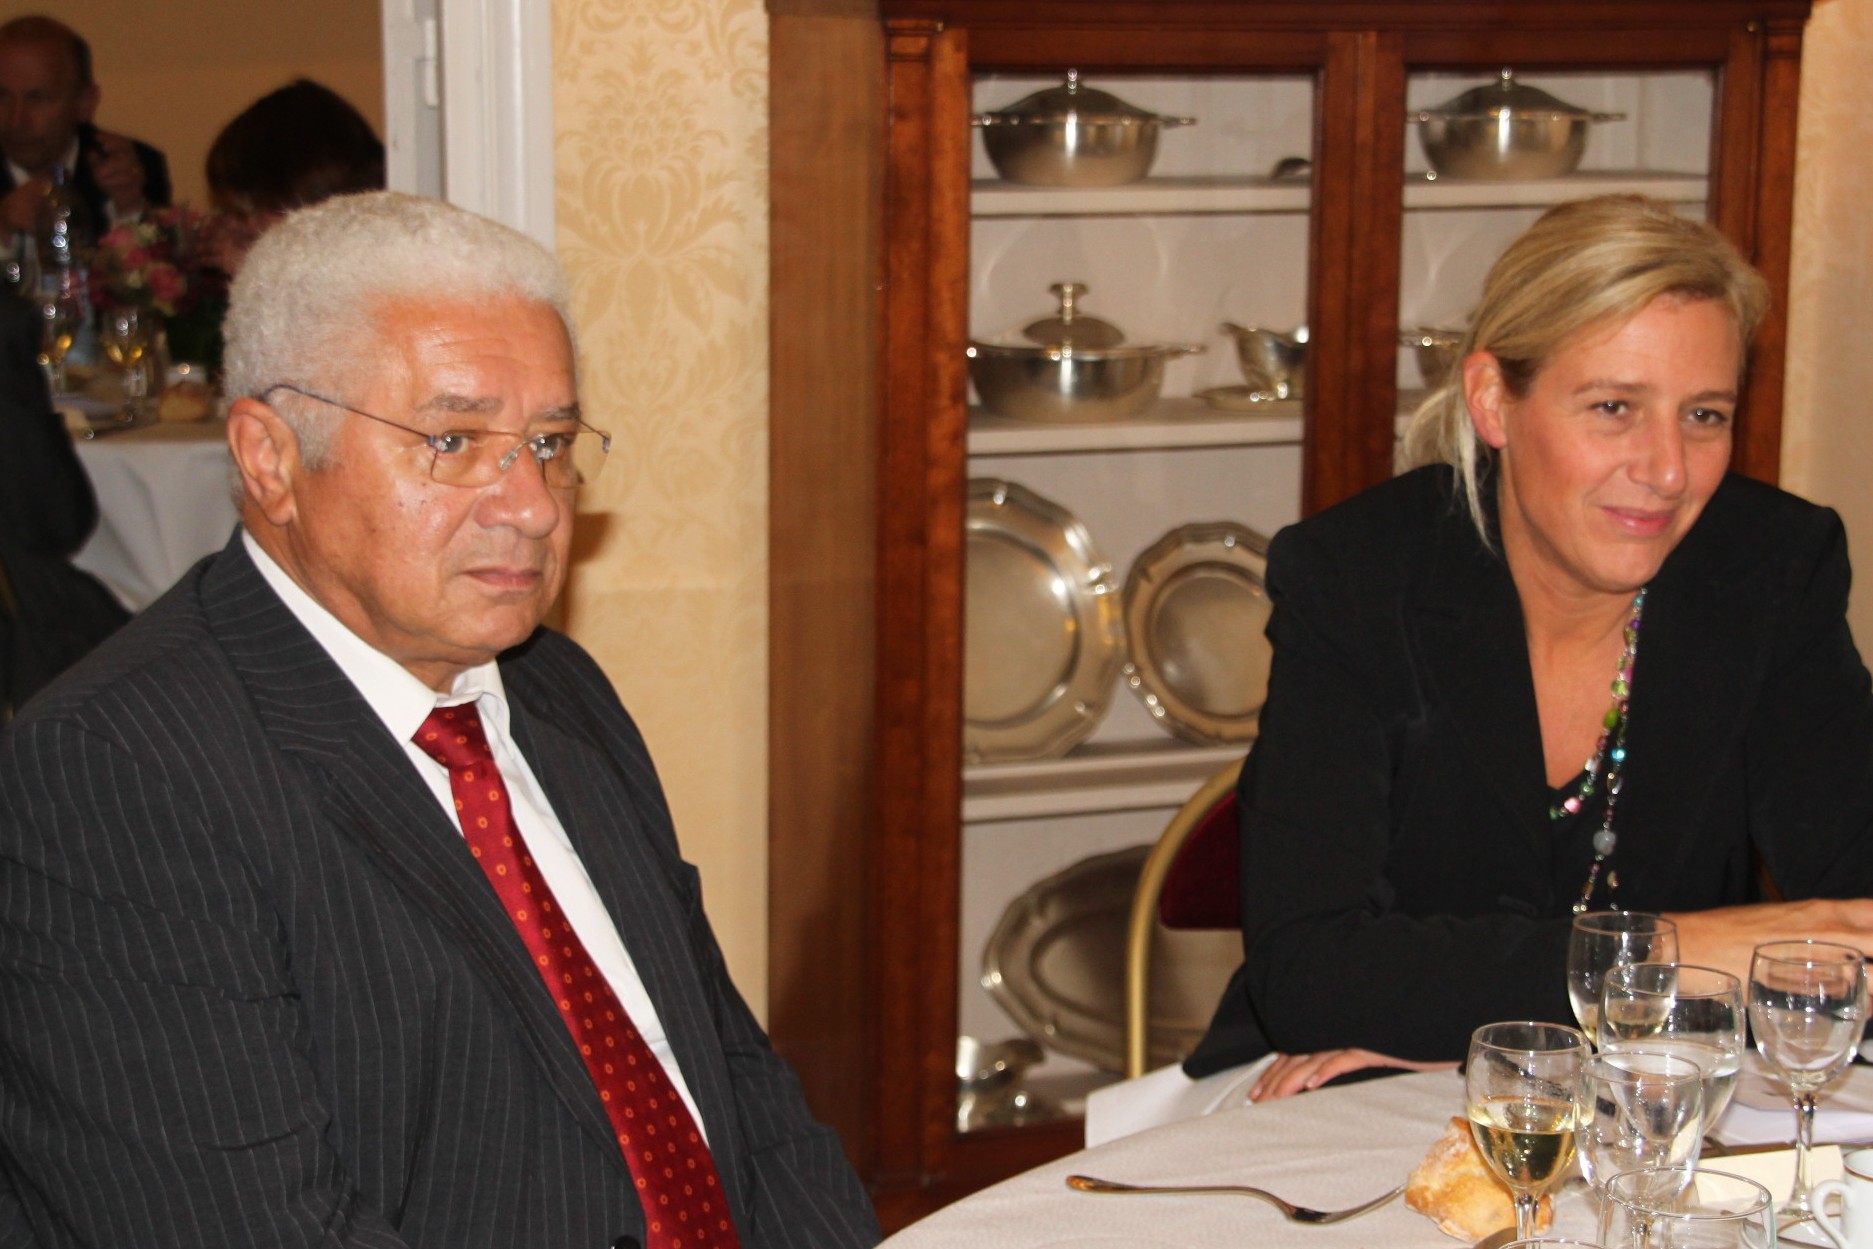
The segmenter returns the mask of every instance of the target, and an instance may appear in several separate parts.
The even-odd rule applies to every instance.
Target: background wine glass
[[[1604,1054],[1588,1059],[1584,1075],[1587,1111],[1577,1139],[1584,1177],[1597,1190],[1603,1190],[1609,1178],[1624,1171],[1688,1165],[1697,1162],[1702,1132],[1702,1073],[1694,1062],[1682,1057],[1657,1051],[1632,1050]]]
[[[1747,1015],[1742,980],[1723,970],[1676,963],[1643,963],[1610,970],[1605,979],[1597,1040],[1602,1051],[1615,1052],[1633,1048],[1676,1054],[1697,1064],[1702,1074],[1703,1131],[1709,1132],[1728,1104],[1737,1082],[1745,1044]]]
[[[103,314],[99,329],[99,346],[111,363],[122,375],[127,415],[133,419],[141,415],[148,395],[148,380],[145,359],[151,346],[152,328],[148,317],[135,307],[113,307]]]
[[[1690,1165],[1620,1173],[1607,1182],[1601,1215],[1600,1242],[1609,1249],[1773,1249],[1775,1242],[1774,1214],[1769,1192],[1755,1180]]]
[[[1584,1116],[1582,1073],[1589,1048],[1583,1035],[1572,1027],[1534,1022],[1508,1022],[1485,1025],[1472,1034],[1465,1071],[1467,1112],[1474,1137],[1488,1166],[1513,1192],[1518,1238],[1532,1237],[1539,1197],[1563,1175],[1575,1152],[1576,1134]]]
[[[1789,1084],[1797,1117],[1795,1185],[1783,1207],[1785,1214],[1805,1216],[1813,1211],[1808,1177],[1808,1159],[1812,1141],[1816,1093],[1845,1069],[1860,1039],[1866,1015],[1867,983],[1862,954],[1850,947],[1815,941],[1781,941],[1756,946],[1752,960],[1749,989],[1749,1019],[1759,1052]]]
[[[55,290],[44,291],[38,298],[38,310],[42,321],[41,342],[38,361],[46,370],[50,387],[54,394],[63,393],[68,389],[64,362],[83,319],[82,301],[76,291]]]
[[[1596,1037],[1603,984],[1607,972],[1614,967],[1647,962],[1672,962],[1677,960],[1677,937],[1675,924],[1659,915],[1640,912],[1611,911],[1587,913],[1574,917],[1567,958],[1567,978],[1570,1000],[1576,1017],[1587,1036]]]

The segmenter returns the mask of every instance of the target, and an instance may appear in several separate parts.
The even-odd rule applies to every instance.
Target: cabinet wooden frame
[[[1314,335],[1303,451],[1302,507],[1312,512],[1390,473],[1394,408],[1407,73],[1422,71],[1708,69],[1715,81],[1709,213],[1769,277],[1776,303],[1754,349],[1734,460],[1740,470],[1771,481],[1777,476],[1798,76],[1808,0],[1387,0],[1244,3],[1120,0],[771,0],[772,296],[770,692],[770,1029],[821,1116],[836,1125],[892,1228],[974,1188],[1077,1146],[1079,1125],[959,1134],[954,1128],[959,905],[962,586],[971,76],[976,71],[1311,73],[1316,80],[1308,312]]]

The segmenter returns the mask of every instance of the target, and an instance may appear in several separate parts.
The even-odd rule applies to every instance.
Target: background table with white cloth
[[[222,421],[193,423],[165,423],[77,440],[78,456],[92,483],[100,511],[97,529],[72,562],[98,578],[132,611],[142,611],[202,557],[226,545],[238,517],[230,492],[230,458]]]
[[[1373,1249],[1457,1249],[1458,1243],[1398,1200],[1357,1219],[1321,1227],[1290,1223],[1272,1206],[1253,1198],[1233,1195],[1111,1196],[1074,1192],[1063,1181],[1073,1172],[1136,1184],[1246,1184],[1266,1188],[1297,1204],[1326,1210],[1352,1206],[1402,1184],[1452,1117],[1463,1115],[1463,1079],[1458,1073],[1447,1071],[1392,1076],[1255,1105],[1244,1102],[1245,1081],[1217,1112],[1126,1136],[1020,1175],[955,1203],[886,1240],[887,1249],[1120,1249]],[[1747,1073],[1718,1136],[1740,1142],[1791,1139],[1795,1120],[1782,1089]],[[1823,1095],[1816,1140],[1863,1140],[1873,1136],[1873,1068],[1857,1066]],[[1597,1236],[1597,1208],[1581,1184],[1571,1184],[1559,1194],[1554,1234],[1590,1240]],[[1734,1158],[1730,1167],[1739,1171],[1770,1160]],[[1724,1170],[1725,1161],[1711,1157],[1706,1165]]]

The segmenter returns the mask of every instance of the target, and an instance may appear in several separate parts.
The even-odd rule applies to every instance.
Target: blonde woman
[[[1748,344],[1766,302],[1764,283],[1714,229],[1635,196],[1562,204],[1511,245],[1489,274],[1453,379],[1416,413],[1404,441],[1415,470],[1281,533],[1270,551],[1274,670],[1260,738],[1241,779],[1245,960],[1188,1070],[1197,1075],[1280,1050],[1259,1095],[1292,1093],[1361,1066],[1454,1061],[1476,1025],[1496,1019],[1570,1019],[1563,964],[1572,914],[1613,907],[1674,913],[1684,960],[1746,973],[1751,946],[1773,936],[1816,936],[1873,949],[1873,698],[1844,616],[1850,568],[1835,514],[1726,471]],[[1787,899],[1760,901],[1758,859]]]

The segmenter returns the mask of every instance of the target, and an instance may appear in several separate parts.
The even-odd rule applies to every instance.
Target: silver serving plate
[[[1006,908],[983,952],[981,984],[1017,1024],[1045,1047],[1117,1073],[1124,1071],[1124,949],[1133,893],[1149,846],[1139,846],[1086,858],[1033,885]],[[1200,1040],[1229,977],[1242,959],[1240,931],[1169,931],[1158,928],[1154,935],[1147,1056],[1154,1067],[1183,1059]]]
[[[1057,757],[1088,736],[1108,710],[1123,657],[1116,585],[1111,568],[1080,521],[1065,509],[1013,482],[986,477],[970,481],[966,518],[966,624],[964,654],[964,758],[971,763]]]
[[[1125,626],[1131,657],[1124,669],[1127,684],[1159,723],[1181,738],[1208,745],[1243,743],[1254,739],[1270,673],[1271,651],[1264,634],[1271,608],[1264,587],[1267,541],[1260,534],[1229,521],[1184,525],[1164,535],[1137,559],[1127,580],[1124,596]]]

